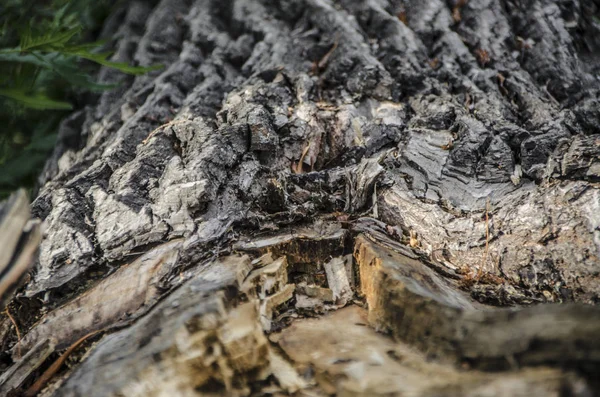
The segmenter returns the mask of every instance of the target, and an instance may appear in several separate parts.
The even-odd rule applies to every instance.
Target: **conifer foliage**
[[[140,67],[110,60],[111,53],[103,50],[107,43],[92,40],[98,27],[113,5],[109,0],[2,0],[0,7],[0,198],[20,186],[31,187],[48,153],[53,147],[59,121],[77,102],[78,94],[87,91],[99,91],[109,89],[114,86],[97,83],[93,77],[99,64],[129,74],[141,74],[157,67]]]

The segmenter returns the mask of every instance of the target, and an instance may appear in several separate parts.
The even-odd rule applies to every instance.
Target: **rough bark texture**
[[[103,31],[120,61],[166,65],[161,71],[133,79],[105,69],[100,79],[121,86],[63,121],[61,139],[40,180],[40,191],[31,209],[43,221],[44,235],[35,271],[9,307],[14,319],[4,318],[0,326],[3,350],[0,389],[3,393],[36,393],[35,380],[71,345],[70,366],[55,372],[41,394],[58,396],[269,395],[365,395],[464,396],[507,395],[589,396],[600,392],[595,376],[600,368],[600,254],[600,7],[593,0],[340,0],[166,0],[155,2],[130,0],[110,16]]]

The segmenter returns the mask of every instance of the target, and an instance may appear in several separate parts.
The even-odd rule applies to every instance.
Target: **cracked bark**
[[[84,342],[40,394],[49,396],[298,395],[592,395],[600,390],[593,375],[599,370],[600,294],[600,82],[600,10],[594,1],[509,0],[463,1],[196,0],[130,1],[111,14],[102,33],[120,61],[165,65],[164,70],[133,78],[102,70],[102,82],[121,84],[64,121],[56,151],[43,172],[31,212],[43,221],[44,235],[33,272],[8,306],[23,336],[18,342],[11,319],[2,318],[1,392],[20,396],[60,354],[86,335],[101,331]]]

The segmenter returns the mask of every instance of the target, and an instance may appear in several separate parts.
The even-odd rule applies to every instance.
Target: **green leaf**
[[[100,84],[93,81],[92,76],[85,72],[77,62],[75,56],[63,56],[56,52],[49,53],[45,54],[37,52],[33,52],[29,54],[6,52],[0,51],[0,62],[13,62],[34,65],[52,71],[73,85],[97,92],[117,87],[113,84]]]
[[[115,86],[96,83],[93,72],[98,70],[89,63],[102,65],[125,73],[137,75],[161,68],[161,66],[141,67],[110,61],[110,53],[100,52],[103,42],[81,43],[81,38],[94,36],[116,2],[127,0],[0,0],[0,126],[0,196],[19,186],[33,186],[48,154],[54,145],[59,122],[71,105],[65,101],[79,87],[87,91],[101,91]]]
[[[68,110],[72,109],[72,105],[70,103],[61,101],[54,100],[40,93],[30,94],[24,91],[15,89],[0,89],[0,95],[18,102],[24,106],[29,108],[41,110],[53,109],[58,110]]]
[[[23,150],[15,157],[10,159],[3,164],[0,164],[0,187],[15,187],[19,186],[21,180],[29,175],[35,175],[35,171],[42,166],[47,156],[47,153],[33,151],[31,150]]]
[[[20,47],[20,51],[31,51],[35,50],[42,51],[50,51],[62,48],[66,45],[71,38],[81,32],[82,28],[81,26],[76,26],[62,32],[55,30],[51,30],[44,34],[38,36],[34,36],[30,28],[28,27],[24,30],[21,36]]]
[[[67,11],[69,7],[70,3],[65,3],[64,5],[57,10],[55,12],[51,26],[56,29],[60,28]]]
[[[115,88],[118,85],[112,84],[103,84],[95,82],[92,77],[83,70],[80,65],[64,57],[58,57],[49,61],[53,71],[74,86],[82,87],[82,88],[93,91],[98,92],[109,89]]]
[[[37,57],[33,54],[26,54],[20,53],[16,51],[6,50],[0,50],[0,62],[4,62],[25,63],[31,64],[42,67],[48,67],[47,63],[42,58],[42,60]]]
[[[57,134],[44,134],[38,133],[33,136],[29,145],[24,150],[32,150],[36,151],[45,152],[49,151],[53,148],[57,138]]]
[[[84,43],[75,45],[70,45],[66,47],[65,47],[61,50],[62,52],[74,54],[74,53],[90,51],[98,48],[104,45],[107,41],[105,40],[99,40],[97,41],[88,43]]]
[[[6,19],[2,25],[2,27],[0,29],[0,38],[5,37],[7,33],[8,23],[8,19]]]
[[[135,66],[131,66],[124,62],[115,62],[107,60],[107,57],[113,54],[109,52],[99,53],[92,53],[86,49],[81,48],[81,46],[66,48],[61,52],[77,56],[120,71],[127,74],[137,75],[144,74],[150,71],[157,70],[164,67],[161,65],[155,65],[147,67]]]
[[[100,84],[95,82],[90,75],[86,73],[76,61],[75,56],[66,56],[55,53],[43,54],[34,53],[32,54],[45,68],[54,72],[73,85],[97,92],[108,89],[114,88],[117,85],[111,84]]]

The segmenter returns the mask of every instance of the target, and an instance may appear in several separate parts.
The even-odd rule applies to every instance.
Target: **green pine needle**
[[[61,32],[60,29],[56,29],[37,36],[33,34],[30,27],[26,28],[21,35],[20,45],[19,47],[21,52],[30,52],[35,50],[40,51],[53,51],[62,49],[75,35],[79,34],[82,30],[82,26],[77,26]]]

